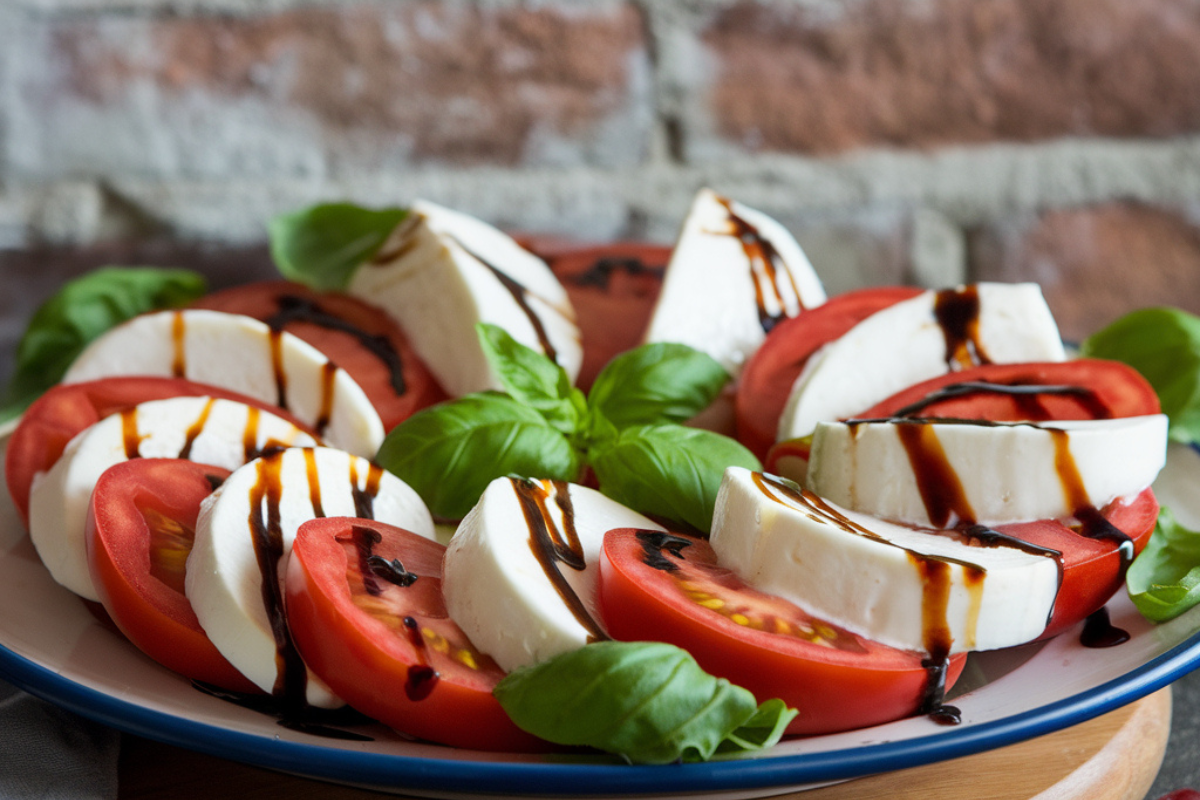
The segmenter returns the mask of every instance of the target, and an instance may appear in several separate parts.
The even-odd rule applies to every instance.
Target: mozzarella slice
[[[630,527],[663,530],[659,525],[594,490],[560,481],[501,478],[492,482],[459,527],[446,552],[443,563],[443,592],[448,612],[475,645],[507,670],[536,663],[578,648],[603,635],[594,604],[600,552],[605,532],[613,528]]]
[[[53,467],[35,479],[30,495],[29,533],[40,557],[55,580],[78,595],[99,601],[88,567],[85,527],[92,489],[102,473],[111,466],[131,458],[183,458],[232,470],[256,457],[267,448],[315,444],[314,438],[275,414],[232,401],[205,397],[180,397],[148,402],[102,419],[73,438]]]
[[[249,317],[207,310],[193,309],[146,314],[120,325],[93,341],[70,366],[62,382],[72,383],[119,375],[175,376],[232,390],[283,408],[316,431],[330,445],[373,458],[385,435],[379,416],[358,383],[315,348],[289,333],[272,330],[267,324]]]
[[[866,637],[901,649],[950,653],[1006,647],[1034,639],[1044,630],[1054,605],[1059,579],[1059,564],[1051,554],[1016,546],[972,546],[952,531],[935,531],[897,525],[851,511],[769,477],[740,468],[728,469],[717,500],[711,542],[720,563],[758,589],[784,597],[811,613]]]
[[[323,684],[303,667],[286,633],[282,615],[284,562],[301,523],[315,518],[341,516],[378,519],[432,539],[434,531],[431,515],[417,494],[404,482],[365,459],[330,448],[293,448],[259,458],[236,470],[202,506],[193,547],[187,563],[186,592],[202,627],[219,651],[249,679],[264,690],[292,697],[303,688],[309,704],[323,708],[342,705]]]
[[[806,485],[817,495],[860,512],[917,525],[952,526],[961,520],[991,524],[1069,517],[1082,507],[1100,508],[1119,497],[1133,494],[1149,486],[1165,464],[1168,419],[1162,414],[1122,419],[1028,423],[900,420],[818,424],[813,439]]]
[[[645,338],[646,342],[678,342],[710,354],[736,378],[746,360],[759,348],[767,332],[779,321],[825,302],[825,290],[807,258],[789,231],[767,215],[704,189],[696,195],[673,252]]]
[[[354,271],[347,291],[392,313],[405,330],[415,349],[447,392],[454,396],[503,387],[484,357],[474,326],[480,321],[503,327],[515,340],[554,358],[574,381],[582,364],[582,349],[574,311],[564,289],[545,263],[498,229],[470,216],[419,200],[373,260]]]
[[[1038,285],[982,283],[955,289],[926,292],[875,313],[812,355],[794,384],[779,424],[777,441],[810,436],[819,421],[843,419],[858,414],[904,388],[958,368],[981,363],[1006,363],[1065,360],[1065,353],[1057,328]]]

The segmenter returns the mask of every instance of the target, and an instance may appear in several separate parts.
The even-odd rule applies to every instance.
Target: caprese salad
[[[982,284],[939,289],[873,287],[829,298],[796,240],[770,217],[705,189],[698,194],[673,249],[619,248],[575,252],[519,242],[484,222],[430,203],[374,211],[344,204],[318,206],[271,221],[272,252],[284,280],[206,294],[201,277],[175,270],[105,269],[75,281],[37,312],[19,350],[8,410],[21,417],[7,444],[5,479],[38,554],[55,581],[104,611],[137,648],[210,691],[250,699],[298,725],[346,705],[408,735],[454,747],[521,752],[583,745],[649,764],[769,747],[785,735],[823,734],[920,714],[951,725],[959,713],[943,701],[970,652],[1009,647],[1070,630],[1101,609],[1129,574],[1146,608],[1163,619],[1197,600],[1200,568],[1177,557],[1188,533],[1167,521],[1143,558],[1160,513],[1150,485],[1164,463],[1167,438],[1190,439],[1196,412],[1155,366],[1164,346],[1146,346],[1146,334],[1098,334],[1070,359],[1038,286]],[[1200,341],[1200,324],[1181,312],[1156,311],[1149,323]],[[610,317],[575,313],[590,302],[621,310]]]

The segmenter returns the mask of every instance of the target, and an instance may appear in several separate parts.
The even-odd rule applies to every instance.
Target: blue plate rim
[[[0,645],[0,674],[25,691],[85,717],[123,731],[208,754],[317,779],[398,790],[435,790],[443,792],[494,793],[500,785],[506,793],[580,795],[579,786],[587,786],[587,793],[679,793],[796,786],[849,779],[970,755],[1046,734],[1089,720],[1150,694],[1200,666],[1200,635],[1199,631],[1167,651],[1119,677],[1059,701],[1007,717],[925,736],[818,753],[793,754],[660,766],[600,763],[493,762],[352,751],[265,737],[169,714],[86,687]]]

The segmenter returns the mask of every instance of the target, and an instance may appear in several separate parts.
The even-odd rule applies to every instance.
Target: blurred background
[[[832,292],[867,283],[1039,280],[1067,338],[1078,339],[1132,307],[1167,302],[1200,312],[1200,1],[1191,0],[511,0],[8,0],[0,6],[0,310],[0,383],[8,375],[10,349],[32,307],[61,279],[104,262],[201,266],[219,283],[269,271],[263,222],[272,214],[326,199],[387,206],[422,196],[470,212],[511,230],[602,241],[626,237],[670,243],[696,189],[706,184],[777,217],[795,232]]]
[[[910,283],[938,286],[971,280],[1040,281],[1067,339],[1079,339],[1136,306],[1169,303],[1200,313],[1200,0],[408,0],[4,0],[0,10],[0,385],[8,378],[13,347],[33,309],[65,279],[105,263],[202,268],[217,286],[271,273],[263,225],[270,215],[319,201],[348,200],[379,207],[428,197],[509,229],[594,242],[629,238],[670,244],[696,189],[706,185],[777,217],[796,234],[832,293],[863,284]],[[1176,716],[1176,742],[1196,744],[1200,712]],[[1179,765],[1162,790],[1197,778]]]

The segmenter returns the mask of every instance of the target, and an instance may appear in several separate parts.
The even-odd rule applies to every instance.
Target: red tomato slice
[[[442,545],[401,529],[374,521],[346,518],[322,518],[302,524],[295,539],[286,574],[286,607],[289,626],[304,662],[339,696],[354,708],[398,730],[428,740],[470,749],[512,751],[546,750],[548,744],[515,727],[491,692],[504,673],[490,658],[478,652],[446,612],[441,592]]]
[[[924,291],[916,287],[879,287],[852,291],[831,298],[823,304],[782,322],[771,331],[760,348],[747,362],[739,380],[735,400],[736,437],[761,460],[775,441],[778,425],[793,384],[812,354],[826,344],[842,336],[859,322],[878,311],[919,294]]]
[[[318,292],[299,284],[280,281],[268,281],[233,287],[201,298],[194,307],[250,316],[287,331],[314,346],[345,371],[360,385],[378,412],[387,431],[419,410],[446,399],[447,395],[412,348],[403,330],[386,312],[348,295],[334,292]]]
[[[749,689],[760,702],[777,696],[800,712],[787,729],[790,734],[822,734],[874,725],[914,714],[922,703],[930,680],[920,654],[896,649],[866,639],[814,618],[785,599],[755,590],[730,571],[717,565],[712,547],[703,539],[673,534],[664,542],[658,533],[619,528],[605,534],[597,597],[606,629],[615,639],[668,641],[689,651],[706,671]],[[946,684],[951,686],[963,669],[965,655],[951,657]]]
[[[1071,361],[983,365],[945,374],[911,386],[854,416],[865,419],[884,419],[892,417],[977,419],[999,421],[1089,420],[1128,417],[1160,413],[1160,402],[1152,386],[1133,368],[1119,362],[1095,359],[1080,359]],[[809,438],[783,441],[772,445],[764,461],[765,468],[773,473],[795,478],[803,475],[810,448]]]
[[[191,550],[200,503],[230,474],[227,470],[179,459],[133,459],[106,470],[98,480],[90,501],[87,528],[89,566],[102,604],[116,625],[134,645],[163,665],[187,677],[234,691],[258,693],[258,689],[226,660],[206,636],[184,592],[186,558]]]
[[[1123,584],[1127,564],[1123,561],[1116,542],[1107,538],[1090,538],[1086,536],[1088,526],[1083,525],[1083,532],[1069,528],[1054,519],[994,526],[998,531],[1034,545],[1059,551],[1062,555],[1062,577],[1051,620],[1041,638],[1053,636],[1076,624],[1104,605]],[[1159,506],[1151,488],[1147,489],[1128,501],[1117,500],[1100,511],[1104,520],[1120,533],[1129,538],[1134,554],[1142,552],[1155,528]]]
[[[894,417],[934,417],[1004,421],[1084,420],[1128,417],[1160,413],[1160,403],[1152,386],[1133,368],[1119,362],[1095,359],[1079,359],[1065,362],[983,365],[947,374],[913,385],[855,416],[870,419]],[[1031,388],[1035,393],[1007,393],[1001,389],[988,390],[988,384],[1014,389]],[[1047,391],[1035,391],[1041,386]]]
[[[583,363],[576,384],[583,389],[588,389],[601,369],[615,356],[640,344],[661,289],[661,279],[672,250],[667,247],[633,244],[617,244],[583,248],[547,248],[541,253],[564,286],[575,310],[583,347]]]
[[[116,377],[81,383],[54,386],[27,409],[8,442],[5,466],[5,473],[9,491],[23,521],[27,526],[29,495],[34,476],[51,468],[74,436],[101,419],[143,402],[181,396],[208,396],[236,401],[271,411],[312,433],[312,429],[277,407],[227,390],[177,378],[151,377]]]

